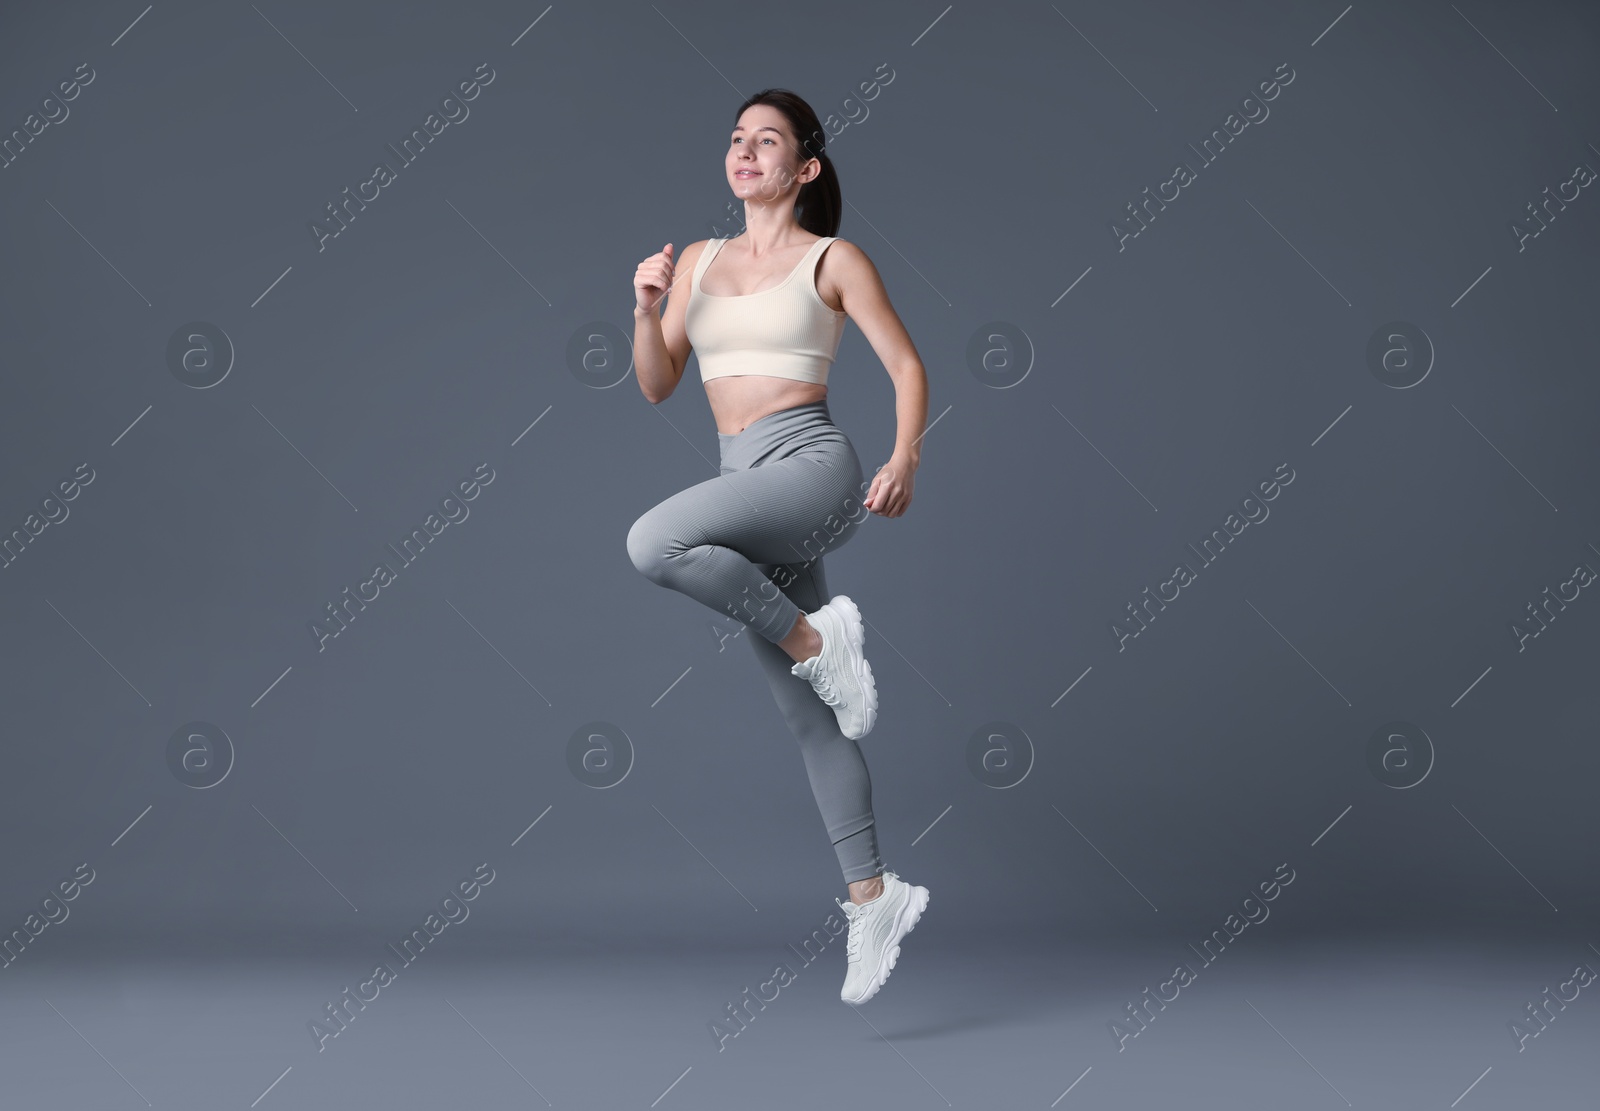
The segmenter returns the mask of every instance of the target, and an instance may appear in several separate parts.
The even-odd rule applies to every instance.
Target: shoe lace
[[[852,914],[847,912],[850,922],[846,945],[846,953],[847,961],[856,959],[859,955],[864,933],[864,914],[858,909]],[[836,898],[836,902],[844,909],[844,903]]]
[[[831,675],[826,668],[820,668],[818,672],[813,679],[813,686],[822,701],[831,707],[838,704],[840,697]]]

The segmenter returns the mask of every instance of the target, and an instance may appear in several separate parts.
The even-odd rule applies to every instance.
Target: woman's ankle
[[[779,644],[796,662],[802,662],[819,654],[821,646],[821,634],[806,620],[806,615],[802,612],[797,618],[790,632]]]
[[[849,894],[852,902],[859,904],[872,901],[883,894],[883,883],[881,874],[864,880],[852,882],[848,886]]]

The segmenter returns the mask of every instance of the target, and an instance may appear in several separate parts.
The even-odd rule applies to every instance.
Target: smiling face
[[[771,203],[783,198],[820,174],[820,162],[815,158],[803,156],[782,112],[769,105],[753,105],[742,113],[731,135],[725,165],[728,181],[737,198]]]

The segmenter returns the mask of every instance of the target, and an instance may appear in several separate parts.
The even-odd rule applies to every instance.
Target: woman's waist
[[[738,435],[754,424],[785,413],[814,420],[819,416],[830,421],[826,385],[765,376],[745,375],[714,380],[706,385],[707,395],[720,436]],[[723,433],[724,428],[735,429],[730,433]]]
[[[787,405],[752,419],[739,433],[718,433],[720,447],[725,458],[736,452],[743,456],[764,457],[779,449],[785,454],[805,446],[825,441],[849,442],[845,433],[832,421],[827,398]]]

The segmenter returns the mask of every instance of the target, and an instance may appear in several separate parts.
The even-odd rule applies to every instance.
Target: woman
[[[863,1004],[881,988],[928,900],[928,889],[903,882],[878,859],[868,770],[856,743],[875,723],[877,699],[858,608],[847,595],[828,597],[821,555],[845,543],[869,512],[899,518],[910,503],[927,408],[926,373],[872,263],[857,246],[837,238],[841,194],[817,117],[806,101],[786,90],[768,88],[741,105],[724,162],[728,183],[745,207],[745,232],[736,238],[695,241],[682,254],[691,281],[658,316],[657,305],[676,284],[672,243],[637,267],[634,354],[639,385],[651,404],[660,404],[676,390],[693,347],[718,430],[722,473],[669,498],[639,517],[628,534],[629,555],[641,573],[743,623],[800,751],[848,887],[850,902],[835,899],[850,921],[843,1001]],[[847,317],[854,319],[895,382],[899,427],[894,451],[867,488],[852,442],[830,419],[826,382]]]

